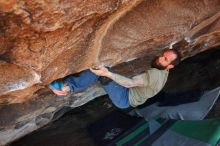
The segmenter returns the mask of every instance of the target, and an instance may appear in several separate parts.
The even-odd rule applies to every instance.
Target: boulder
[[[55,0],[51,1],[41,0],[36,1],[32,0],[0,0],[0,87],[0,145],[3,145],[16,139],[44,125],[53,119],[54,114],[61,108],[65,106],[74,107],[79,106],[93,99],[98,96],[105,94],[98,84],[94,86],[82,93],[75,94],[61,101],[57,101],[57,99],[47,87],[49,83],[55,80],[81,71],[89,68],[94,65],[102,64],[115,67],[117,72],[130,76],[137,74],[148,68],[152,59],[165,48],[174,48],[179,50],[184,59],[214,47],[220,45],[220,0],[196,0],[192,1],[184,0],[104,0],[67,0],[63,1]]]

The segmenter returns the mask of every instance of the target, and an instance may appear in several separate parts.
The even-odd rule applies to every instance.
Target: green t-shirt
[[[161,70],[154,68],[152,68],[147,71],[147,72],[142,74],[142,77],[144,81],[144,87],[135,87],[129,88],[129,101],[131,106],[134,107],[135,107],[144,103],[147,99],[152,97],[158,93],[160,91],[161,91],[165,84],[167,80],[169,72],[166,70]]]

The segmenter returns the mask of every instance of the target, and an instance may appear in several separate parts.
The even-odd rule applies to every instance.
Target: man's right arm
[[[132,78],[128,78],[124,76],[114,73],[110,72],[106,67],[102,66],[99,66],[101,67],[97,67],[99,68],[97,69],[90,68],[91,71],[95,74],[99,76],[103,76],[107,77],[111,79],[122,86],[126,87],[127,88],[136,87],[140,86],[138,87],[143,87],[144,85],[143,74],[141,75],[136,76]]]
[[[108,76],[106,76],[122,86],[127,87],[125,88],[138,87],[143,87],[144,85],[143,76],[142,78],[143,74],[136,76],[135,76],[132,78],[128,78],[118,74],[110,72]]]

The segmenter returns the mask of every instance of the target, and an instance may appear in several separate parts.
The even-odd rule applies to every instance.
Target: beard
[[[158,61],[158,57],[156,57],[152,60],[151,65],[151,67],[156,68],[160,70],[165,70],[166,68],[166,66],[162,66]]]

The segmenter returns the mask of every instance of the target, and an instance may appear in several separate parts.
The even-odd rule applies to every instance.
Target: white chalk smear
[[[21,80],[19,80],[15,82],[10,82],[4,86],[6,86],[7,87],[3,88],[3,92],[0,93],[5,94],[6,94],[10,92],[18,90],[22,90],[26,88],[30,87],[35,84],[37,83],[41,83],[41,76],[34,71],[31,72],[32,74],[33,79],[29,79],[29,81],[20,79]],[[5,92],[4,90],[5,88]]]
[[[177,43],[177,41],[174,41],[170,43],[169,48],[169,49],[173,49],[173,45]]]
[[[133,61],[133,60],[137,59],[136,56],[135,58],[131,58],[126,61],[127,62]]]
[[[186,40],[184,41],[187,41],[189,43],[193,41],[188,37],[183,38]]]

